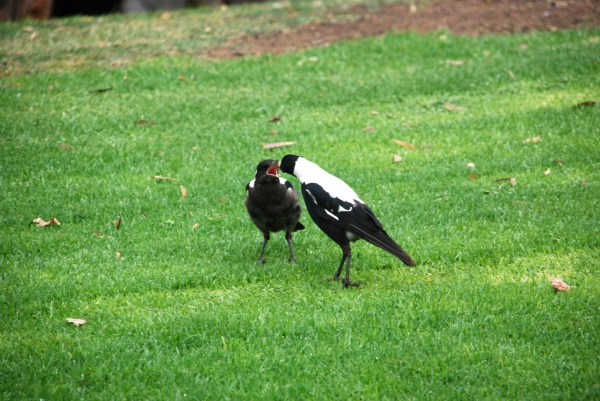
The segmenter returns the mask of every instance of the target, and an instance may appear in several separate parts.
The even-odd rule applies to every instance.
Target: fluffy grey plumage
[[[293,251],[292,242],[292,232],[304,229],[304,227],[299,221],[301,213],[301,208],[298,202],[297,194],[290,183],[278,175],[278,162],[274,160],[264,160],[258,164],[255,177],[246,187],[247,195],[244,203],[252,221],[263,234],[264,242],[257,263],[265,263],[263,256],[266,244],[270,238],[270,232],[285,231],[285,236],[290,249],[290,261],[296,262]]]

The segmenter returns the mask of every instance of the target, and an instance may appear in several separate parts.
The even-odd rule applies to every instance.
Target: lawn
[[[506,36],[460,37],[444,31],[428,34],[398,33],[277,56],[209,61],[188,54],[142,59],[121,68],[82,67],[8,75],[0,81],[0,392],[4,400],[115,399],[489,399],[592,400],[600,397],[600,106],[583,102],[600,100],[600,31],[559,31]],[[307,229],[294,234],[297,265],[287,263],[288,247],[281,233],[274,235],[265,252],[266,265],[255,265],[263,238],[242,207],[246,186],[262,158],[282,158],[287,152],[302,155],[349,183],[373,209],[389,232],[418,263],[412,269],[365,241],[354,243],[352,278],[364,284],[343,290],[339,282],[329,282],[342,255],[304,212],[301,220]],[[576,287],[567,292],[554,292],[549,282],[555,276]],[[296,141],[294,146],[263,151],[261,143]],[[35,227],[37,218],[58,218],[61,226]],[[88,320],[80,328],[66,322],[68,317]],[[392,138],[412,144],[415,149],[398,146]]]

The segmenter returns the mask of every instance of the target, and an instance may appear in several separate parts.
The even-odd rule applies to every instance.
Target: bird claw
[[[352,286],[356,287],[360,286],[361,282],[351,282],[348,280],[344,279],[342,280],[343,288],[347,288],[348,286]]]
[[[297,262],[295,258],[294,257],[290,257],[289,259],[288,257],[288,262],[291,263],[297,264]]]
[[[265,264],[266,262],[267,261],[263,258],[259,258],[256,263],[257,264]]]
[[[328,281],[339,281],[340,279],[340,277],[339,276],[335,276],[330,278],[329,277]]]

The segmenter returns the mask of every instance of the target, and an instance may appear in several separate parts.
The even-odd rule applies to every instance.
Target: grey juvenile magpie
[[[349,243],[361,238],[379,247],[397,257],[408,266],[415,266],[415,262],[385,231],[382,225],[373,212],[358,196],[353,189],[340,179],[326,172],[316,164],[296,155],[285,155],[280,165],[281,171],[295,176],[300,180],[302,193],[308,212],[318,227],[342,248],[343,256],[337,271],[334,276],[333,280],[339,280],[344,263],[346,261],[346,275],[342,281],[343,287],[360,285],[360,282],[349,282],[349,276],[351,249]]]
[[[303,225],[299,222],[301,211],[296,192],[289,181],[278,175],[278,162],[274,160],[262,160],[257,167],[255,177],[246,187],[247,193],[244,203],[252,221],[262,232],[264,239],[261,251],[257,263],[265,263],[263,255],[267,242],[270,238],[270,233],[285,230],[287,240],[290,250],[290,262],[296,262],[293,251],[292,242],[292,232],[304,229]]]

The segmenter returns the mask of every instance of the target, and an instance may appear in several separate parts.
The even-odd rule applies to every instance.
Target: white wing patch
[[[279,177],[280,183],[285,186],[285,185],[288,181],[284,178],[283,177]],[[291,186],[289,189],[288,187],[288,191],[291,191],[292,190]]]
[[[254,188],[255,181],[254,179],[248,184],[250,188]]]
[[[339,221],[339,218],[331,212],[329,210],[325,209],[324,209],[326,213],[327,214],[335,219]]]
[[[306,190],[306,193],[308,193],[312,199],[315,204],[318,204],[317,201],[310,191]]]
[[[351,206],[349,209],[347,209],[343,208],[342,204],[341,206],[340,204],[338,208],[338,213],[345,212],[351,212],[352,210]]]

